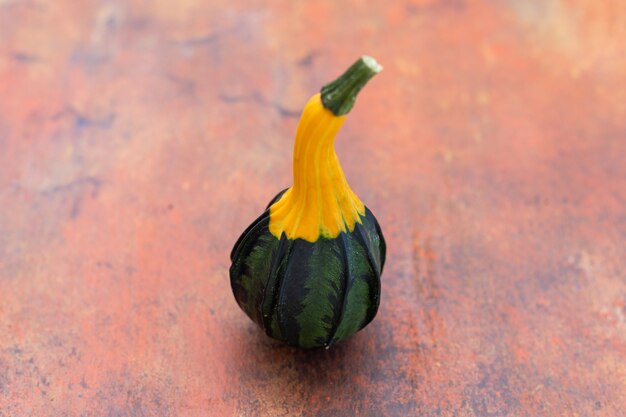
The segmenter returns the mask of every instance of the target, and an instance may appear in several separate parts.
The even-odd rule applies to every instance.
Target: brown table
[[[82,1],[0,0],[0,416],[623,416],[626,403],[626,10],[622,1],[467,1],[461,0],[355,1]],[[389,244],[381,307],[375,322],[349,340],[327,351],[302,352],[267,339],[237,307],[228,282],[229,252],[234,241],[274,194],[290,183],[292,142],[300,110],[308,98],[364,52],[375,56],[386,68],[363,92],[335,144],[352,187],[378,217]]]

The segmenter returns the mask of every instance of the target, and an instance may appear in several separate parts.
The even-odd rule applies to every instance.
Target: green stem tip
[[[322,87],[321,92],[321,99],[324,106],[337,116],[341,116],[349,113],[353,106],[357,95],[363,86],[376,74],[382,70],[382,66],[377,63],[375,59],[369,56],[362,56],[340,76],[335,80]]]

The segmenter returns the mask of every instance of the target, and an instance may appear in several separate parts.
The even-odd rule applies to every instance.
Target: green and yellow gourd
[[[239,305],[250,318],[265,330],[269,336],[303,348],[328,347],[350,336],[368,324],[376,315],[380,299],[380,277],[385,260],[386,246],[380,227],[375,217],[350,188],[334,150],[334,139],[360,90],[370,78],[382,69],[373,58],[364,56],[358,60],[339,78],[325,86],[307,102],[299,122],[295,139],[293,163],[293,186],[279,193],[269,204],[265,212],[244,231],[232,250],[230,274],[232,290]]]

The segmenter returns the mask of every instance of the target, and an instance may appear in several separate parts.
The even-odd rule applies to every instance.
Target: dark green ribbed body
[[[231,254],[232,265],[230,271],[231,284],[236,300],[249,317],[262,327],[269,336],[303,348],[327,347],[348,337],[368,324],[376,315],[380,298],[380,276],[384,264],[386,247],[378,222],[368,209],[352,232],[343,233],[332,239],[320,237],[316,242],[309,242],[302,239],[289,240],[284,234],[279,240],[269,232],[270,213],[269,208],[247,228],[236,243]],[[281,192],[270,204],[280,198]]]

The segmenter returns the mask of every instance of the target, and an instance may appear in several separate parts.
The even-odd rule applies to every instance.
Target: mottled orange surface
[[[0,416],[623,416],[626,403],[626,10],[623,1],[548,0],[266,1],[221,0],[147,1],[0,0]],[[350,340],[327,351],[302,352],[269,340],[237,307],[228,283],[229,251],[241,231],[260,213],[269,199],[290,183],[292,142],[299,112],[309,97],[363,53],[374,55],[386,69],[365,88],[337,140],[337,151],[353,189],[378,217],[389,244],[380,313],[373,323]]]

